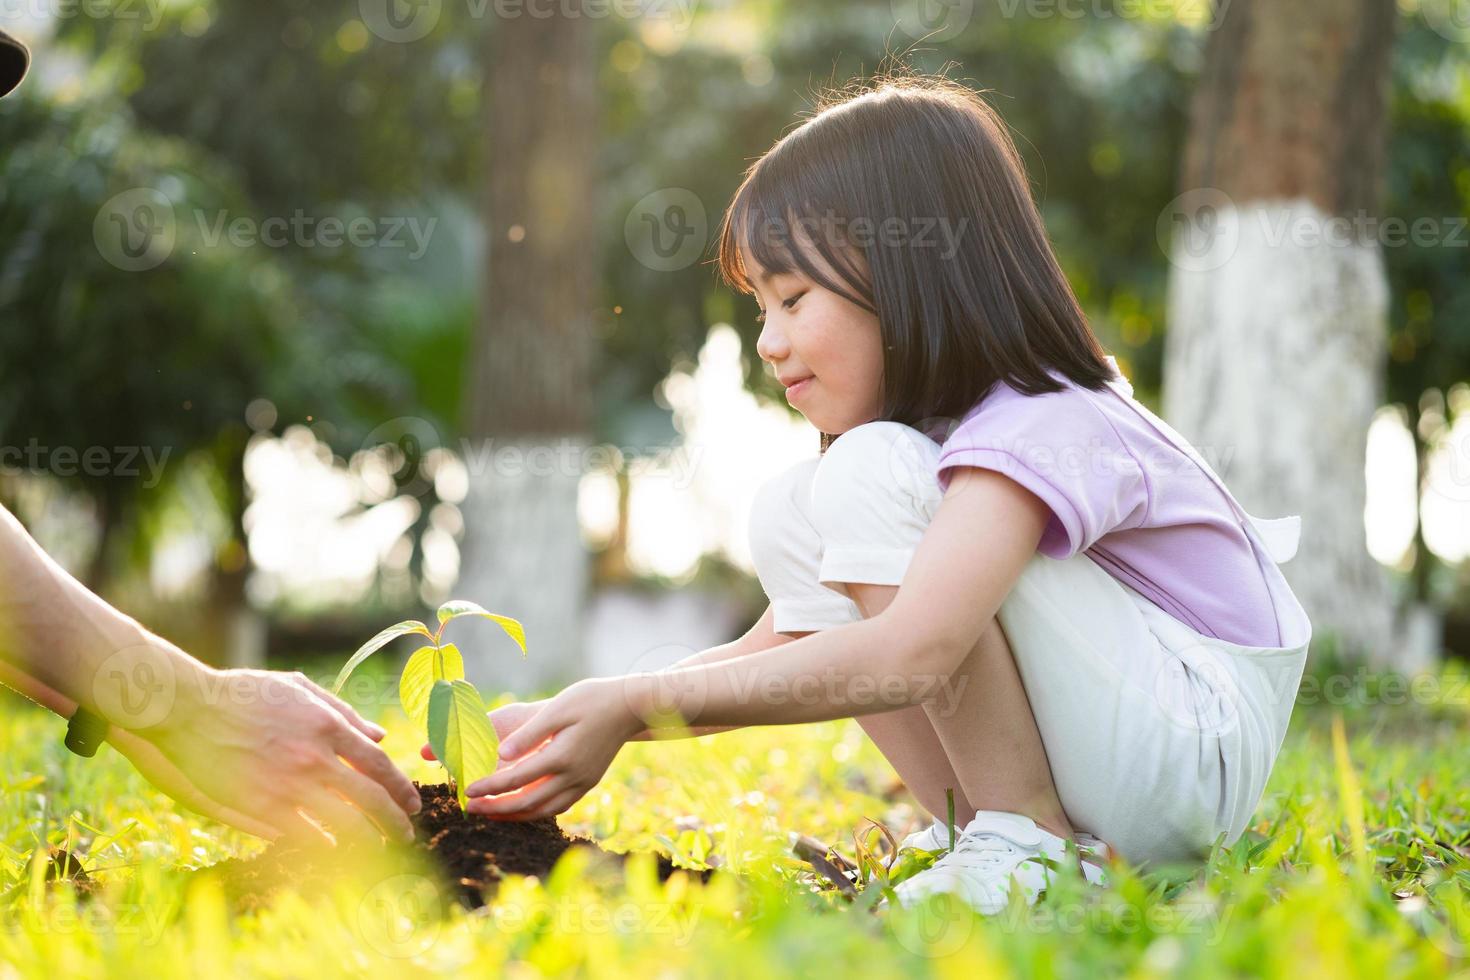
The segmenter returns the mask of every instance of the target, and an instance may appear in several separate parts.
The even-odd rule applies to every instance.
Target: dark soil
[[[414,817],[415,839],[410,848],[428,856],[429,863],[442,871],[446,884],[466,907],[474,909],[487,903],[505,874],[533,875],[544,878],[562,854],[572,847],[590,848],[610,863],[621,863],[626,856],[604,851],[590,838],[566,836],[553,818],[530,821],[503,821],[461,812],[455,794],[444,784],[418,785],[424,808]],[[227,893],[242,908],[258,907],[275,889],[285,886],[307,889],[339,878],[358,852],[349,844],[331,851],[305,850],[275,843],[256,858],[225,860],[205,870],[221,875]],[[667,856],[656,855],[659,880],[667,879],[677,869]],[[683,869],[706,881],[711,871]]]

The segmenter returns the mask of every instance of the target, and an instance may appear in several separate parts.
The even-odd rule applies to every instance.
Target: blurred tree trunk
[[[1171,257],[1164,405],[1166,416],[1210,458],[1247,510],[1264,518],[1300,513],[1304,530],[1298,555],[1282,569],[1313,620],[1314,638],[1336,633],[1350,652],[1381,662],[1396,658],[1387,575],[1367,551],[1364,526],[1366,433],[1384,385],[1388,290],[1385,265],[1375,230],[1385,173],[1387,106],[1395,15],[1394,0],[1232,0],[1209,39],[1202,76],[1193,99]]]
[[[492,25],[484,81],[487,105],[486,270],[479,328],[473,343],[467,397],[471,491],[464,504],[466,530],[462,575],[454,594],[524,622],[529,655],[523,662],[507,639],[491,656],[466,656],[467,671],[492,694],[509,688],[521,693],[581,676],[584,670],[582,626],[590,563],[577,520],[577,496],[585,450],[590,443],[592,324],[598,281],[594,187],[599,144],[596,86],[595,18],[585,16],[501,17]]]
[[[248,503],[248,490],[244,464],[250,433],[243,426],[233,425],[221,433],[214,449],[214,460],[224,488],[224,499],[220,500],[229,524],[229,538],[220,546],[211,569],[207,609],[205,649],[190,651],[214,663],[234,667],[264,667],[266,663],[266,624],[263,616],[249,605],[246,589],[250,571],[248,537],[244,528],[244,516]]]

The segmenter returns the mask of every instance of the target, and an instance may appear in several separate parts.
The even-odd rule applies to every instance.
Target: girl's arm
[[[499,818],[530,819],[562,812],[600,780],[623,743],[647,728],[805,723],[891,711],[905,706],[958,699],[953,676],[980,638],[1036,551],[1050,512],[1042,500],[1004,474],[975,467],[957,467],[936,514],[923,535],[893,601],[876,616],[804,636],[781,646],[724,660],[619,678],[595,678],[567,687],[500,744],[501,756],[510,763],[467,788],[470,810]]]
[[[744,635],[733,641],[701,651],[683,659],[670,666],[669,670],[692,667],[729,660],[773,648],[792,641],[796,638],[774,632],[774,617],[772,609],[769,605],[758,620]],[[694,728],[665,729],[658,735],[654,735],[646,728],[629,740],[642,741],[675,737],[694,737],[736,730],[744,725],[711,725]]]
[[[623,698],[637,718],[653,720],[676,714],[692,725],[796,724],[885,712],[942,698],[951,675],[978,640],[1036,551],[1050,512],[1045,503],[1020,484],[991,469],[958,468],[891,604],[876,616],[805,636],[776,651],[770,649],[715,663],[675,667],[627,679]],[[531,723],[504,749],[509,753],[530,749],[557,730],[554,715]]]

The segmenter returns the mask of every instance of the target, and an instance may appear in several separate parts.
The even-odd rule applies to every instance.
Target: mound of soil
[[[445,784],[417,784],[424,807],[413,818],[416,837],[410,848],[428,856],[428,864],[441,870],[447,884],[466,907],[473,909],[486,904],[506,874],[533,875],[544,878],[564,852],[573,847],[588,847],[609,861],[621,863],[626,855],[604,851],[590,838],[566,836],[553,818],[530,821],[503,821],[461,811],[454,793]],[[276,889],[286,886],[309,890],[315,884],[324,884],[340,876],[344,867],[351,867],[358,845],[344,845],[332,850],[298,848],[275,843],[255,858],[226,860],[203,870],[221,876],[227,894],[241,908],[257,907]],[[667,856],[657,855],[658,879],[665,880],[677,869]],[[681,869],[707,881],[710,870]]]

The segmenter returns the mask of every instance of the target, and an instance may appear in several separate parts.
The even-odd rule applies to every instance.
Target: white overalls
[[[1060,800],[1076,829],[1092,833],[1134,862],[1188,859],[1208,848],[1222,834],[1232,844],[1248,826],[1286,732],[1311,637],[1311,624],[1277,566],[1294,556],[1300,535],[1300,517],[1260,520],[1246,513],[1198,453],[1178,433],[1134,400],[1121,379],[1110,383],[1149,423],[1198,464],[1224,494],[1242,526],[1277,600],[1281,647],[1245,646],[1202,635],[1105,571],[1082,552],[1065,561],[1034,555],[996,614],[1012,651],[1045,747]],[[894,422],[870,422],[843,433],[821,457],[804,460],[762,486],[751,512],[750,544],[759,579],[772,605],[777,633],[817,631],[863,618],[842,582],[900,585],[909,562],[942,497],[936,474],[940,445],[919,430]]]

